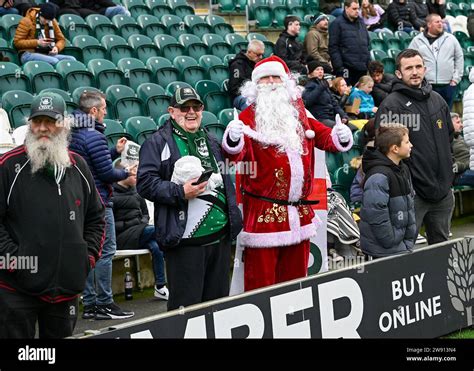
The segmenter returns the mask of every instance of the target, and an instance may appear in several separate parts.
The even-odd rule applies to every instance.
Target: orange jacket
[[[36,16],[40,9],[38,8],[30,8],[27,12],[24,18],[19,23],[14,38],[14,45],[18,52],[35,52],[35,50],[38,45],[38,40],[35,36],[36,32]],[[54,30],[56,47],[58,48],[58,52],[60,52],[64,49],[66,40],[55,18],[52,22]],[[49,35],[49,27],[47,23],[44,27],[46,35]]]

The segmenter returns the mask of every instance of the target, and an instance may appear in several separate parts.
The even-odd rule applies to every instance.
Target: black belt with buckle
[[[319,201],[317,200],[306,200],[290,201],[270,198],[256,195],[241,188],[241,190],[242,194],[265,201],[281,205],[293,206],[310,205],[315,205],[319,203]]]

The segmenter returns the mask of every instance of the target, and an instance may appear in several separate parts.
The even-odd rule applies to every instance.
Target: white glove
[[[234,107],[234,119],[228,124],[229,130],[229,138],[234,142],[239,142],[243,134],[244,124],[241,120],[239,120],[237,111]]]
[[[348,126],[342,123],[339,114],[337,114],[336,117],[336,124],[334,127],[335,132],[338,138],[340,143],[345,143],[349,142],[352,135],[352,133]]]

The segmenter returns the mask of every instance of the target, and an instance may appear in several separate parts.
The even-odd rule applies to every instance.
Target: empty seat
[[[63,89],[62,78],[60,74],[56,72],[53,66],[46,62],[36,61],[31,61],[23,64],[23,71],[30,81],[34,93],[38,93],[42,90],[48,88],[54,88]]]
[[[170,116],[168,113],[163,115],[159,118],[157,125],[158,123],[158,127],[160,127],[164,125],[166,121],[170,118]]]
[[[156,35],[154,39],[155,44],[157,45],[160,50],[161,56],[167,59],[172,60],[178,56],[185,54],[185,50],[184,46],[179,43],[175,37],[168,35]]]
[[[201,127],[203,127],[205,131],[209,133],[209,134],[217,139],[219,143],[222,143],[223,134],[224,134],[226,127],[219,122],[215,114],[211,112],[207,111],[202,111],[202,120]]]
[[[129,46],[125,39],[119,36],[113,35],[105,35],[101,40],[102,45],[105,47],[108,53],[108,56],[111,61],[116,64],[120,59],[125,58],[129,58],[133,57],[134,49],[130,46]]]
[[[200,16],[194,15],[188,15],[183,18],[184,22],[192,34],[193,34],[199,38],[202,38],[203,35],[207,33],[212,33],[212,27],[203,20]]]
[[[161,34],[166,34],[166,27],[161,23],[160,19],[154,16],[150,15],[140,15],[137,19],[137,23],[143,28],[141,33],[153,39],[156,35]]]
[[[26,124],[26,121],[30,114],[30,106],[33,100],[33,96],[29,93],[25,91],[16,90],[12,90],[7,92],[2,95],[2,105],[3,109],[7,112],[10,122],[11,126],[13,129]]]
[[[146,0],[147,6],[151,9],[152,15],[158,17],[160,20],[163,15],[169,14],[173,14],[173,11],[166,1],[160,0]]]
[[[130,135],[133,140],[140,145],[143,144],[144,141],[155,133],[158,127],[151,117],[137,116],[136,117],[132,117],[126,120],[125,124],[125,128],[126,132]]]
[[[90,26],[94,33],[95,37],[100,41],[103,37],[107,35],[113,35],[117,33],[117,27],[112,23],[110,19],[103,15],[97,14],[92,14],[86,17],[86,23]]]
[[[218,115],[219,122],[223,125],[226,126],[234,119],[234,108],[226,108],[228,109],[221,110]]]
[[[203,42],[207,45],[209,49],[209,53],[218,57],[222,59],[228,54],[232,53],[232,49],[230,45],[226,43],[222,37],[216,34],[205,34],[202,38]]]
[[[185,51],[187,55],[197,60],[201,56],[207,53],[207,45],[202,42],[200,38],[192,34],[183,34],[179,36],[179,42],[185,47]]]
[[[135,58],[121,58],[117,64],[117,66],[124,74],[129,86],[134,90],[142,83],[149,83],[153,81],[152,72],[150,69],[146,68],[144,63],[142,61]]]
[[[16,90],[31,91],[31,86],[29,78],[21,72],[21,68],[17,65],[13,63],[9,62],[0,62],[0,95],[10,90]]]
[[[159,50],[157,46],[153,43],[152,39],[146,36],[142,35],[131,35],[128,39],[128,43],[134,50],[135,56],[139,59],[145,63],[150,58],[159,56]]]
[[[232,107],[228,93],[224,92],[211,92],[206,95],[204,101],[205,109],[215,114],[217,114],[224,109]]]
[[[199,81],[205,79],[205,69],[199,65],[195,59],[188,56],[177,56],[173,61],[173,65],[178,69],[180,73],[180,80],[186,82],[192,86],[193,86]]]
[[[170,83],[179,80],[179,70],[172,66],[172,63],[168,59],[161,57],[153,57],[149,58],[146,64],[147,66],[153,73],[155,81],[164,88]]]
[[[128,39],[130,35],[139,34],[143,31],[141,27],[134,18],[128,16],[122,15],[116,15],[112,17],[112,22],[117,28],[120,34],[124,39]]]
[[[124,128],[121,124],[121,123],[115,120],[109,119],[104,119],[104,123],[103,121],[105,127],[104,134],[106,136],[109,148],[115,148],[118,140],[123,137],[126,136],[126,132]]]
[[[122,2],[130,12],[132,17],[136,18],[141,15],[145,15],[149,13],[150,11],[149,7],[145,4],[144,0],[123,0]]]
[[[161,22],[164,24],[168,31],[169,35],[174,36],[172,37],[178,38],[181,34],[188,33],[188,31],[187,26],[186,26],[181,18],[175,15],[171,14],[166,14],[168,15],[163,15],[161,18]]]
[[[373,49],[371,50],[370,51],[370,55],[372,60],[382,61],[384,59],[388,57],[384,50]]]
[[[64,14],[59,17],[58,22],[61,27],[64,31],[64,33],[67,39],[72,40],[75,36],[80,35],[89,35],[92,31],[90,27],[83,18],[77,15],[73,14]]]
[[[0,25],[5,31],[5,38],[8,40],[13,40],[15,35],[16,29],[19,23],[23,17],[20,15],[12,14],[8,14],[1,17],[0,18]]]
[[[230,34],[225,35],[225,41],[231,46],[235,53],[239,53],[242,50],[246,50],[248,42],[246,41],[244,37],[238,34],[234,33]]]
[[[88,71],[85,65],[78,61],[74,61],[64,60],[56,63],[56,71],[61,75],[64,80],[66,89],[72,92],[78,87],[89,86],[95,86],[95,79],[92,73]]]
[[[205,100],[206,96],[210,93],[211,93],[215,92],[220,93],[220,87],[216,82],[209,80],[200,80],[202,81],[198,81],[195,85],[195,89],[198,94],[201,98],[201,99]]]
[[[154,119],[158,119],[162,115],[166,113],[168,109],[170,101],[170,97],[166,95],[165,91],[163,87],[159,85],[151,83],[145,83],[140,85],[137,89],[137,94],[138,98],[142,100],[145,104],[148,110],[149,115]]]
[[[73,102],[79,105],[79,101],[81,96],[84,92],[92,92],[92,91],[96,92],[100,92],[100,90],[94,87],[90,86],[86,86],[84,87],[76,88],[72,93],[72,98]]]
[[[73,42],[72,40],[73,45],[81,49],[83,57],[83,61],[86,65],[91,59],[97,59],[106,58],[107,51],[100,43],[97,39],[91,36],[83,35],[74,37]]]
[[[208,79],[220,84],[225,80],[229,78],[229,74],[228,67],[224,66],[223,62],[217,57],[213,55],[204,55],[199,58],[199,65],[206,69]]]
[[[92,59],[88,64],[88,69],[92,72],[95,77],[96,81],[96,86],[100,89],[105,91],[109,85],[124,84],[125,80],[122,70],[121,72],[111,61],[103,59]]]
[[[106,96],[112,107],[111,107],[115,112],[115,116],[119,121],[125,122],[128,118],[136,116],[145,116],[147,112],[143,103],[140,99],[136,97],[134,90],[127,86],[123,85],[110,85],[106,90]]]
[[[209,15],[205,17],[205,21],[212,27],[212,30],[208,32],[210,33],[214,33],[223,37],[228,34],[234,32],[234,30],[232,26],[225,21],[222,17],[214,15]]]
[[[180,81],[176,81],[169,84],[168,85],[165,90],[167,95],[169,96],[173,96],[175,92],[178,88],[183,88],[185,87],[192,88],[192,86],[185,82]]]

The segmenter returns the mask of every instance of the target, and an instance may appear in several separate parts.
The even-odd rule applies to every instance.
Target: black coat
[[[113,186],[113,199],[112,197],[116,235],[117,249],[137,249],[139,246],[139,240],[144,228],[148,225],[149,217],[146,202],[137,192],[135,187],[126,188],[116,183]]]
[[[309,80],[306,84],[302,97],[306,107],[316,119],[321,121],[326,119],[335,120],[335,115],[340,114],[341,118],[348,116],[339,105],[332,95],[330,90],[328,87],[326,82],[315,78]]]
[[[238,96],[240,95],[239,89],[240,89],[244,82],[251,79],[252,72],[255,66],[255,62],[251,61],[246,55],[246,51],[241,51],[229,62],[229,78],[228,91],[230,95],[232,101]]]
[[[293,36],[285,31],[280,34],[280,35],[275,45],[274,54],[284,60],[288,67],[292,72],[296,72],[300,73],[305,74],[307,73],[306,62],[307,57],[304,48],[303,44],[297,40],[297,36]]]
[[[418,196],[427,201],[435,203],[447,196],[451,189],[453,178],[452,143],[454,136],[454,130],[448,105],[442,97],[424,80],[421,88],[411,88],[395,77],[392,86],[392,92],[383,100],[376,114],[375,121],[376,129],[382,123],[399,122],[408,127],[410,140],[413,145],[411,156],[406,162],[410,169],[415,190]]]
[[[329,52],[333,68],[336,73],[341,72],[344,67],[359,71],[366,71],[370,61],[369,44],[369,35],[366,27],[361,18],[351,22],[344,11],[342,16],[336,18],[331,24],[329,28]]]
[[[387,11],[387,15],[388,21],[393,28],[398,29],[401,27],[412,27],[418,30],[421,27],[425,27],[425,21],[417,17],[414,4],[406,2],[402,4],[397,0],[393,0],[393,2],[388,6]]]
[[[373,89],[371,94],[374,99],[374,103],[377,108],[380,104],[381,104],[382,100],[386,98],[391,91],[392,87],[392,83],[395,78],[395,76],[391,74],[384,73],[384,75],[381,82],[374,85]]]

